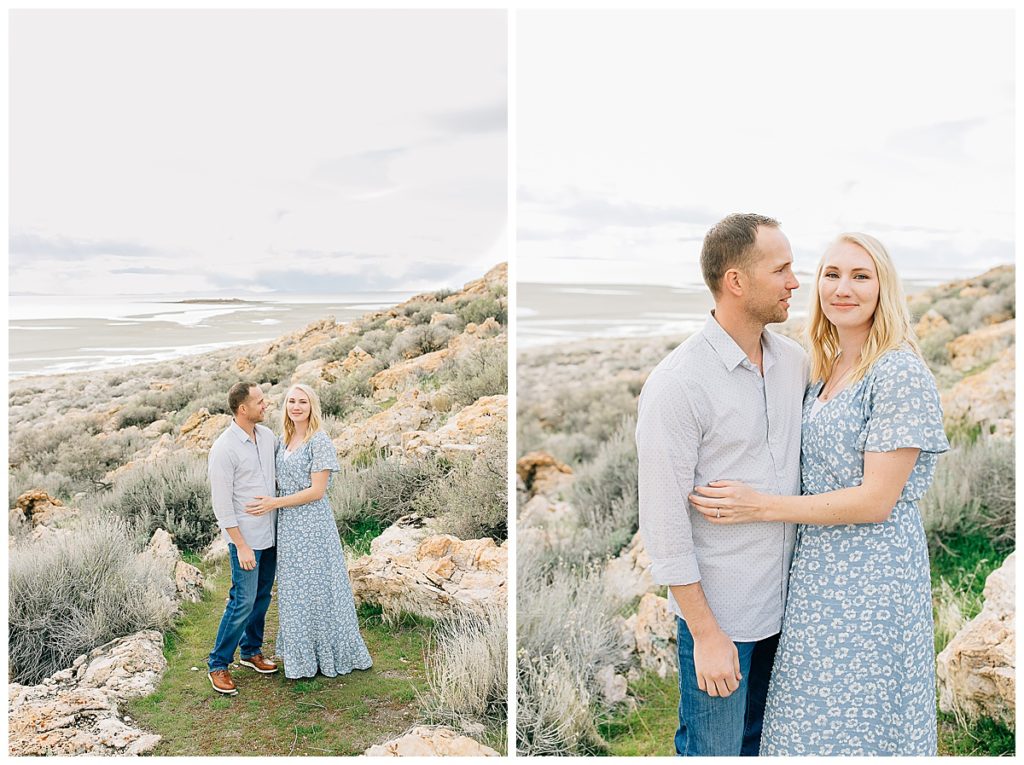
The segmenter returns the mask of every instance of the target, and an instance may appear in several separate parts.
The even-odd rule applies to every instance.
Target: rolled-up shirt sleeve
[[[230,454],[227,449],[218,448],[220,444],[215,444],[210,452],[208,462],[208,473],[211,489],[211,496],[214,513],[219,527],[223,529],[235,527],[239,525],[233,503],[233,492],[234,468]]]
[[[665,585],[691,584],[701,579],[693,541],[687,496],[692,492],[700,438],[700,426],[691,403],[680,385],[666,373],[655,370],[645,384],[639,402],[636,433],[639,473],[639,526],[646,550],[652,561],[651,571],[655,583]]]

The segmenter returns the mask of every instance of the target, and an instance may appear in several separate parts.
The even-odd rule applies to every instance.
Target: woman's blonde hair
[[[836,365],[840,352],[838,331],[822,310],[818,288],[829,251],[841,242],[849,242],[862,247],[873,261],[879,284],[879,294],[871,328],[862,348],[860,358],[848,384],[852,384],[862,379],[874,363],[885,353],[891,350],[908,347],[920,356],[910,313],[900,279],[890,256],[883,244],[871,235],[853,232],[840,234],[830,245],[818,266],[815,281],[815,298],[811,300],[807,331],[811,356],[811,382],[827,379]]]
[[[306,432],[303,443],[308,442],[322,427],[322,416],[320,403],[317,395],[311,387],[302,383],[295,383],[288,387],[282,401],[282,431],[285,445],[289,444],[295,432],[294,424],[288,415],[287,406],[287,401],[292,391],[297,389],[306,394],[310,402],[310,413]]]

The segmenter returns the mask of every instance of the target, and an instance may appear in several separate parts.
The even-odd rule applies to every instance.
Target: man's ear
[[[745,278],[743,273],[737,268],[731,268],[726,271],[723,278],[722,285],[723,290],[736,297],[743,297],[745,286]]]

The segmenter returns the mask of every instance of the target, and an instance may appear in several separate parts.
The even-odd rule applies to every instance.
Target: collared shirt
[[[651,373],[641,392],[636,433],[639,462],[639,500],[640,530],[652,563],[652,575],[657,584],[678,585],[699,582],[721,629],[734,641],[756,641],[780,632],[787,591],[788,574],[795,541],[795,525],[778,523],[714,525],[689,505],[688,496],[694,488],[718,480],[740,480],[759,492],[777,495],[800,495],[800,441],[802,400],[809,372],[806,353],[795,341],[766,330],[761,335],[763,375],[712,315],[701,330],[672,351]],[[670,593],[670,608],[682,618],[682,613]]]
[[[245,507],[258,496],[275,496],[275,435],[270,429],[259,424],[255,425],[255,444],[239,425],[233,421],[214,443],[209,454],[208,469],[214,513],[225,541],[233,543],[224,529],[237,527],[248,545],[255,550],[266,549],[275,545],[276,510],[257,516],[247,513]]]

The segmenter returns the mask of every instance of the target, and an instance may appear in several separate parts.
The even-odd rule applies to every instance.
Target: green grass
[[[380,519],[371,516],[362,518],[355,522],[347,533],[342,536],[342,543],[345,548],[355,554],[360,556],[369,554],[371,542],[383,532],[385,528]]]
[[[609,744],[608,756],[674,756],[674,737],[678,724],[678,706],[679,700],[678,681],[674,673],[663,679],[648,671],[638,680],[630,685],[630,692],[636,697],[638,705],[635,710],[621,713],[598,725],[601,734]]]
[[[938,718],[939,754],[945,756],[1012,756],[1015,752],[1015,736],[1014,732],[991,720],[983,719],[972,725],[966,726],[959,723],[953,715],[940,712]]]
[[[230,581],[226,562],[204,565],[204,572],[214,586],[199,604],[187,604],[176,629],[165,637],[165,654],[170,666],[155,694],[129,702],[127,714],[142,728],[163,736],[154,755],[352,756],[361,754],[367,747],[399,735],[419,720],[419,698],[428,692],[424,665],[430,622],[409,617],[385,626],[378,609],[360,608],[360,629],[375,664],[372,669],[333,678],[286,679],[282,672],[263,676],[243,667],[231,668],[240,693],[233,697],[221,697],[211,689],[206,673],[206,659],[215,638]],[[267,618],[264,651],[272,656],[277,627],[276,597]]]

